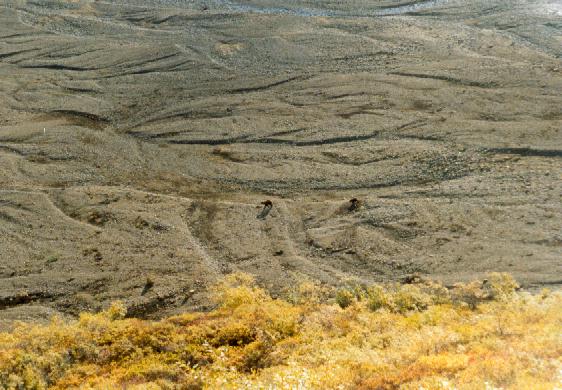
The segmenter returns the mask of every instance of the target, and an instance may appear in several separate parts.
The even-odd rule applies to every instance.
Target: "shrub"
[[[488,282],[484,284],[485,288],[489,291],[488,293],[491,299],[505,301],[509,300],[513,296],[515,292],[519,287],[518,283],[515,281],[511,275],[504,273],[491,273],[488,277]]]
[[[451,294],[452,302],[458,305],[466,305],[472,309],[476,308],[478,304],[479,304],[490,299],[490,295],[482,289],[482,282],[475,281],[467,284],[459,283],[455,284],[452,289]]]
[[[415,285],[406,284],[400,287],[398,291],[394,295],[393,299],[394,303],[394,307],[393,309],[401,313],[405,313],[412,310],[415,311],[421,311],[427,309],[431,302],[431,297],[428,295],[422,292],[420,288]]]
[[[276,360],[272,357],[272,353],[274,350],[274,343],[270,340],[268,340],[261,338],[247,345],[246,345],[237,358],[234,364],[237,369],[242,372],[253,372],[281,362]]]
[[[213,296],[215,302],[224,308],[233,309],[244,304],[264,302],[271,298],[261,289],[257,286],[254,277],[250,275],[241,273],[234,273],[225,277],[225,278],[212,288]]]
[[[381,286],[379,285],[375,285],[368,289],[367,294],[367,307],[372,311],[376,311],[382,308],[385,308],[390,310],[394,310],[394,303],[391,294]]]
[[[354,298],[354,294],[348,290],[344,289],[341,289],[337,291],[335,300],[338,305],[343,309],[344,309],[350,306],[353,302]]]
[[[217,333],[213,337],[212,343],[215,347],[222,346],[240,346],[248,344],[255,340],[255,332],[251,328],[249,324],[235,323],[231,324],[227,324],[219,329]]]
[[[303,280],[295,290],[290,291],[289,297],[289,301],[294,304],[303,305],[309,307],[314,307],[327,301],[331,293],[331,289],[317,282],[309,280]]]

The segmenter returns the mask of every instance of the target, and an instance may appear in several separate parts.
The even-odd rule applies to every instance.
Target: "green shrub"
[[[353,303],[354,299],[354,295],[351,291],[344,289],[337,291],[335,299],[337,304],[343,309],[347,308],[348,307]]]
[[[380,285],[375,285],[368,289],[367,294],[367,307],[372,311],[376,311],[382,308],[385,308],[390,310],[394,310],[394,303],[392,299],[392,295]]]
[[[394,303],[394,310],[401,313],[405,313],[409,311],[421,311],[427,309],[431,303],[431,297],[420,290],[419,286],[408,284],[400,287],[398,291],[394,295],[393,299]]]

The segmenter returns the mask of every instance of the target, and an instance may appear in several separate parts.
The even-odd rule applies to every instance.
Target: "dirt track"
[[[279,294],[305,276],[334,285],[350,278],[364,282],[399,279],[416,272],[451,283],[477,277],[489,271],[511,272],[526,288],[562,285],[562,17],[559,3],[552,1],[503,1],[371,2],[356,0],[339,7],[328,1],[209,2],[128,1],[6,1],[0,8],[0,325],[17,318],[40,320],[56,312],[68,314],[99,309],[114,299],[125,299],[132,315],[151,316],[207,306],[206,287],[224,273],[239,270],[255,273],[262,284]],[[273,200],[274,208],[264,220],[256,218],[265,199]],[[361,200],[360,209],[348,212],[349,198]]]

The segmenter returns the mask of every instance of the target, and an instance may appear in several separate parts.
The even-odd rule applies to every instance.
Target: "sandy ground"
[[[299,1],[7,1],[0,3],[0,328],[18,319],[43,321],[55,313],[71,316],[83,310],[98,310],[117,298],[125,301],[132,316],[155,317],[183,310],[208,308],[207,287],[223,274],[238,270],[253,273],[263,285],[279,295],[306,277],[333,285],[349,280],[364,282],[399,280],[414,272],[452,284],[494,271],[511,272],[526,288],[559,287],[562,283],[562,19],[558,1]],[[274,205],[266,218],[258,218],[266,199]],[[351,197],[359,199],[359,208],[349,211]]]

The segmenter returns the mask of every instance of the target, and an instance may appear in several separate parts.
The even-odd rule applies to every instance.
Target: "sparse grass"
[[[125,318],[126,308],[118,302],[100,314],[82,314],[77,322],[64,322],[55,318],[49,326],[21,324],[11,333],[0,333],[0,388],[11,389],[77,388],[90,389],[197,389],[280,388],[343,389],[491,389],[552,389],[560,387],[562,344],[560,336],[562,317],[560,311],[562,296],[559,292],[544,291],[536,295],[515,292],[516,285],[508,275],[492,274],[486,283],[476,282],[457,286],[451,290],[430,282],[407,285],[396,285],[349,288],[326,300],[326,290],[309,282],[297,289],[290,302],[272,298],[255,284],[251,276],[233,273],[214,288],[218,309],[207,313],[187,313],[156,322]]]
[[[45,260],[45,263],[48,264],[56,262],[59,260],[59,255],[55,254],[50,254],[52,255],[47,256]]]

